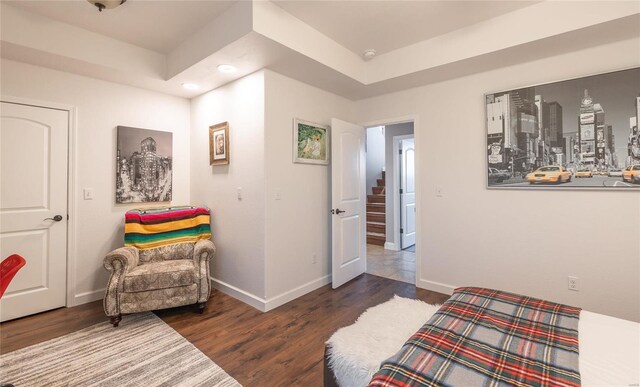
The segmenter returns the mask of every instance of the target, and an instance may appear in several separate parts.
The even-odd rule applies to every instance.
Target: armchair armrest
[[[195,243],[194,249],[194,260],[197,265],[203,261],[207,262],[211,260],[215,257],[216,251],[216,247],[214,243],[210,240],[200,240]]]
[[[103,263],[105,268],[110,271],[113,272],[123,271],[125,273],[131,269],[137,266],[139,261],[139,255],[138,250],[134,247],[121,247],[109,253],[104,259]]]
[[[139,259],[139,254],[137,249],[133,247],[121,247],[107,254],[103,262],[104,267],[111,273],[103,301],[104,310],[107,315],[113,318],[112,322],[116,327],[121,314],[119,293],[123,292],[123,284],[124,278],[127,272],[138,265]]]
[[[216,251],[216,247],[211,240],[198,240],[194,247],[194,263],[197,269],[199,278],[199,292],[198,303],[204,304],[209,300],[211,284],[209,278],[210,275],[209,270],[209,262],[215,257]]]

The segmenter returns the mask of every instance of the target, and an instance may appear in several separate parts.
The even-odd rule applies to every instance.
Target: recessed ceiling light
[[[236,71],[236,69],[234,66],[227,64],[222,64],[217,66],[218,71],[225,73],[232,73]]]
[[[200,87],[196,84],[192,83],[182,83],[183,88],[189,90],[195,90],[199,88]]]

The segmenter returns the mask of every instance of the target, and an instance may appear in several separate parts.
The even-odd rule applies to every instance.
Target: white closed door
[[[332,285],[335,289],[366,271],[366,177],[365,138],[365,131],[363,127],[336,119],[332,119],[332,142],[331,146],[332,172]]]
[[[12,254],[19,254],[25,258],[26,264],[15,276],[0,301],[0,322],[60,307],[65,306],[67,239],[67,172],[69,112],[60,110],[2,102],[0,116],[0,260]]]
[[[401,141],[401,192],[400,196],[401,210],[401,248],[403,249],[411,246],[416,243],[416,205],[415,182],[415,147],[413,138]]]

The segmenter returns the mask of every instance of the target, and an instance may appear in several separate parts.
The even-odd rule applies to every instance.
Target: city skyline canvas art
[[[488,188],[594,188],[614,190],[640,189],[640,134],[637,127],[640,117],[640,67],[625,70],[499,92],[485,95]]]
[[[121,126],[117,126],[116,178],[116,203],[166,202],[172,200],[172,133],[168,132]]]

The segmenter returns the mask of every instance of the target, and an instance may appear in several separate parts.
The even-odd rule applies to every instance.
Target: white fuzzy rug
[[[327,342],[328,348],[329,364],[335,375],[340,387],[357,387],[366,386],[379,369],[382,362],[395,354],[410,337],[439,309],[440,305],[431,305],[419,300],[403,298],[396,295],[390,300],[366,310],[353,325],[342,328],[335,332]]]

